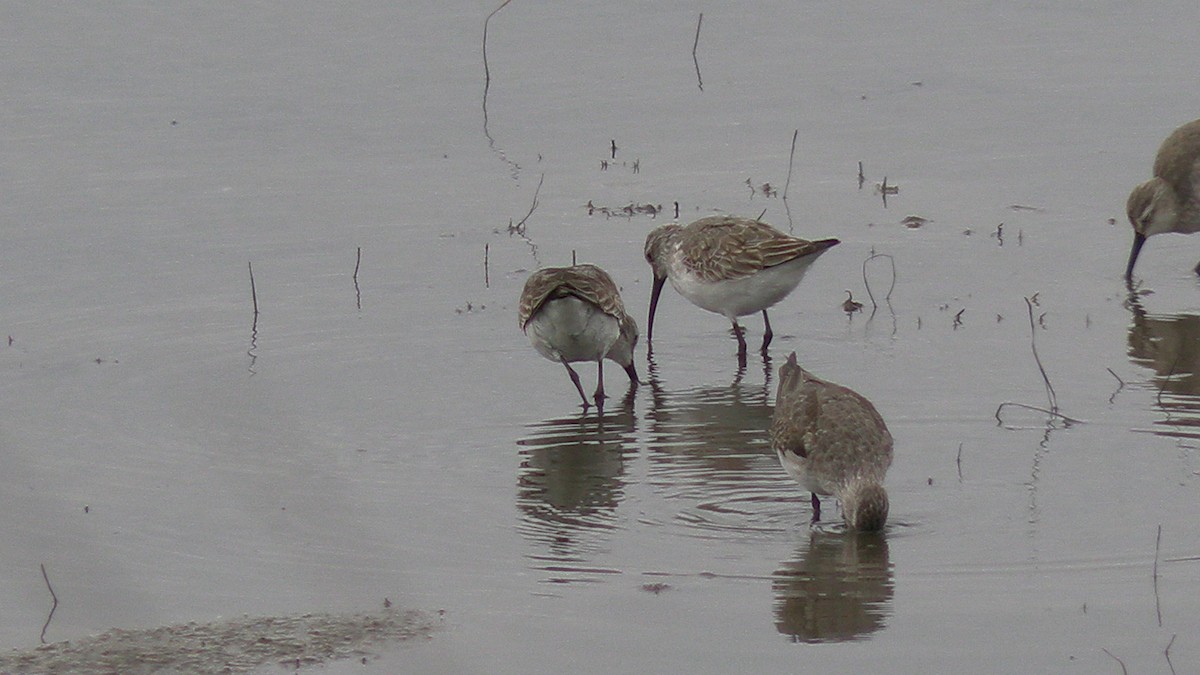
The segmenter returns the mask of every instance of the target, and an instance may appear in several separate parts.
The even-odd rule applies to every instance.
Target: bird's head
[[[1179,205],[1175,192],[1163,178],[1155,177],[1135,187],[1128,198],[1126,208],[1128,219],[1134,230],[1134,239],[1126,270],[1126,281],[1131,280],[1133,270],[1142,247],[1148,237],[1173,230],[1178,221]]]

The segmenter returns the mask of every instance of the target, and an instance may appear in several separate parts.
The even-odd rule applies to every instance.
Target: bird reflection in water
[[[763,358],[764,382],[745,383],[743,370],[729,383],[668,390],[652,358],[649,370],[650,405],[645,415],[647,425],[648,481],[657,495],[675,503],[668,511],[671,524],[684,527],[686,533],[706,537],[717,536],[740,540],[775,536],[792,528],[797,500],[794,485],[780,469],[768,436],[772,412],[771,359]]]
[[[795,559],[784,562],[773,576],[774,614],[777,631],[793,641],[806,643],[837,642],[862,639],[882,629],[891,613],[894,585],[887,541],[880,532],[833,532],[816,529],[811,532],[807,546],[800,549]]]
[[[1131,362],[1154,371],[1154,383],[1159,392],[1155,399],[1156,404],[1167,416],[1159,424],[1170,427],[1155,432],[1165,436],[1200,439],[1200,315],[1183,313],[1179,314],[1151,314],[1146,312],[1135,295],[1131,295],[1126,304],[1133,315],[1128,334],[1129,354]]]
[[[602,545],[604,534],[615,527],[618,506],[624,495],[626,461],[637,449],[632,389],[619,406],[605,414],[563,417],[531,425],[532,435],[519,441],[521,462],[517,475],[517,506],[520,513],[519,529],[529,539],[541,545],[531,556],[536,567],[550,573],[549,581],[561,583],[596,579],[598,575],[619,572],[587,566],[587,561]]]
[[[705,386],[676,391],[667,391],[659,377],[657,365],[652,355],[649,360],[650,408],[646,416],[650,426],[650,447],[656,452],[651,461],[697,463],[712,470],[736,472],[743,471],[763,457],[772,457],[766,434],[773,410],[770,404],[771,372],[769,355],[762,357],[765,376],[762,385],[744,384],[745,368],[739,368],[733,381],[728,385]]]

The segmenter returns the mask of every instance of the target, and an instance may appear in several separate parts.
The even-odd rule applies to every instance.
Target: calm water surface
[[[1199,241],[1156,237],[1141,255],[1139,292],[1131,296],[1120,279],[1131,238],[1122,210],[1130,187],[1148,176],[1156,145],[1177,125],[1196,117],[1193,3],[924,3],[919,6],[769,3],[727,8],[678,3],[514,1],[489,23],[487,124],[484,128],[482,22],[497,2],[228,7],[144,4],[3,9],[0,246],[0,511],[0,671],[32,662],[51,604],[42,564],[59,600],[45,640],[79,642],[118,627],[126,645],[144,644],[156,629],[196,622],[201,636],[263,616],[290,627],[305,613],[336,617],[350,651],[295,647],[243,659],[242,669],[323,663],[330,672],[714,672],[819,669],[835,672],[1120,672],[1183,672],[1200,658],[1200,525],[1194,516],[1200,482]],[[773,314],[773,349],[739,370],[727,323],[667,291],[659,310],[653,361],[638,351],[645,384],[624,398],[619,370],[609,368],[610,406],[582,415],[563,369],[537,356],[516,326],[516,300],[528,271],[578,258],[609,269],[640,321],[652,281],[640,250],[646,233],[675,214],[685,221],[716,212],[758,217],[803,236],[841,238]],[[897,440],[888,482],[893,516],[881,536],[852,536],[832,521],[810,529],[808,498],[780,469],[766,439],[778,365],[792,350],[812,372],[860,391],[877,405]],[[386,607],[421,610],[432,636],[403,641],[374,621]],[[1048,405],[1030,336],[1070,425],[1012,405]],[[841,312],[846,288],[868,306],[862,315]],[[659,215],[619,213],[637,205],[664,206]],[[874,186],[885,179],[900,190],[884,201]],[[761,321],[748,317],[749,341],[761,339]],[[252,262],[259,315],[254,318],[248,264]]]

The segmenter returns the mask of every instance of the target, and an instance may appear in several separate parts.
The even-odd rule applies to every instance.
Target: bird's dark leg
[[[740,326],[736,320],[732,320],[732,328],[738,343],[738,354],[740,360],[744,360],[747,352],[747,346],[744,335],[744,329]]]
[[[574,370],[565,359],[560,359],[567,371],[582,400],[582,404],[585,411],[590,407],[590,403],[583,391],[578,374]]]
[[[820,500],[815,492],[811,494],[811,501],[813,512],[812,522],[814,523],[819,522],[821,510]]]
[[[597,388],[594,394],[594,398],[597,408],[602,411],[603,407],[603,403],[606,397],[603,384],[603,358],[598,361],[598,380]]]
[[[764,321],[764,333],[761,351],[763,355],[767,354],[769,345],[773,337],[773,333],[771,328],[766,310],[764,309],[762,313]]]

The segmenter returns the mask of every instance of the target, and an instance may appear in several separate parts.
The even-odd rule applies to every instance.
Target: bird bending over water
[[[1153,178],[1134,188],[1127,201],[1127,216],[1134,230],[1134,239],[1125,274],[1127,283],[1132,283],[1132,273],[1140,252],[1147,238],[1154,235],[1170,232],[1188,234],[1200,231],[1200,165],[1200,120],[1195,120],[1180,127],[1167,137],[1158,150],[1153,167]]]
[[[785,471],[812,494],[813,522],[820,520],[820,495],[833,495],[841,502],[843,519],[849,528],[866,531],[882,529],[887,519],[889,504],[887,494],[882,484],[893,457],[893,440],[881,416],[867,399],[850,389],[818,378],[799,367],[794,351],[779,371],[780,379],[770,433],[771,442]]]
[[[713,216],[700,219],[686,226],[675,223],[665,224],[650,232],[645,243],[644,254],[653,271],[654,277],[648,320],[648,344],[651,340],[656,306],[664,284],[668,279],[677,291],[696,306],[724,316],[731,321],[739,346],[739,356],[745,357],[747,347],[738,317],[762,312],[765,328],[761,350],[765,355],[773,335],[766,310],[784,298],[796,288],[808,267],[823,252],[840,242],[832,238],[809,241],[787,235],[760,221],[730,216]]]
[[[582,399],[585,411],[590,405],[571,362],[596,361],[598,365],[598,382],[593,401],[602,409],[605,396],[603,382],[603,358],[613,360],[624,368],[634,387],[639,383],[632,355],[638,339],[638,325],[625,311],[618,287],[604,270],[588,263],[567,267],[541,269],[529,275],[519,301],[519,324],[536,350],[546,358],[563,364]]]

